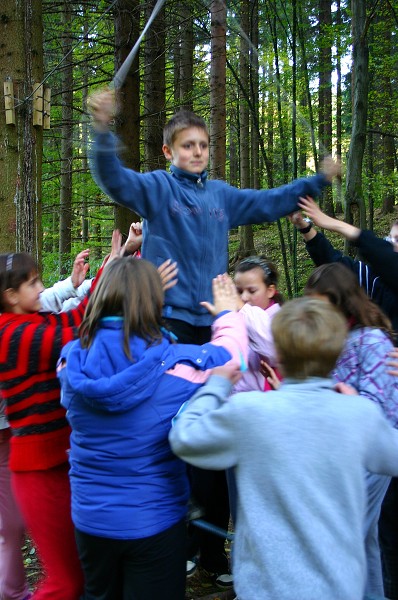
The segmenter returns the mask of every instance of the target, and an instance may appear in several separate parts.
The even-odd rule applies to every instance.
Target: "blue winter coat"
[[[131,337],[132,363],[122,350],[122,320],[118,318],[103,319],[90,350],[82,348],[79,340],[69,343],[62,351],[61,359],[66,365],[59,373],[62,391],[61,403],[67,410],[67,417],[71,425],[70,476],[72,495],[72,516],[76,529],[95,536],[117,539],[133,539],[151,536],[167,529],[185,517],[189,492],[185,464],[172,453],[168,441],[171,420],[181,406],[207,378],[206,370],[225,363],[231,359],[232,353],[220,345],[210,343],[200,346],[171,344],[165,337],[159,343],[148,348],[143,339]],[[229,313],[216,320],[221,331],[228,331],[232,339],[242,337],[245,344],[244,324],[237,313]],[[220,335],[219,344],[224,338]]]

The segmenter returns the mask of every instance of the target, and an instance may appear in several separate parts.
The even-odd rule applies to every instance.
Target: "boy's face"
[[[165,156],[175,166],[190,173],[199,174],[203,172],[208,167],[209,153],[209,141],[207,132],[201,128],[193,127],[189,127],[178,132],[171,146],[163,145],[162,149]]]

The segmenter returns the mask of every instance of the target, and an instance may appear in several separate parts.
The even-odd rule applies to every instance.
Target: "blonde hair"
[[[126,355],[132,360],[130,345],[130,336],[135,335],[147,341],[148,346],[161,340],[162,311],[164,296],[161,280],[156,268],[146,260],[129,257],[123,257],[112,261],[105,269],[88,303],[83,321],[80,327],[80,335],[82,347],[90,348],[100,321],[103,317],[116,316],[123,317],[123,347]]]
[[[346,322],[342,314],[329,302],[313,298],[300,298],[287,302],[273,318],[271,328],[283,375],[301,380],[314,376],[327,377],[334,367],[344,345],[347,332]]]

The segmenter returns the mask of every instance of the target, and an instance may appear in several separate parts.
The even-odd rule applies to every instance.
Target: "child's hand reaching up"
[[[177,279],[178,271],[177,262],[172,262],[171,259],[167,259],[165,262],[160,265],[157,269],[162,281],[163,290],[165,291],[175,286],[179,280]]]
[[[214,304],[207,302],[200,302],[201,306],[205,307],[213,317],[224,311],[237,311],[239,308],[239,297],[237,293],[235,285],[232,280],[227,274],[223,274],[214,278],[212,283],[213,297]]]

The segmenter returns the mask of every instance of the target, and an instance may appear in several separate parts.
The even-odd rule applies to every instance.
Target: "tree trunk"
[[[256,189],[260,188],[259,144],[260,142],[259,138],[260,134],[259,129],[259,64],[258,51],[259,29],[258,0],[252,0],[250,7],[250,29],[251,33],[250,37],[251,41],[250,50],[250,88],[253,110],[250,114],[251,128],[251,156],[252,188]]]
[[[0,195],[2,217],[0,223],[0,251],[23,250],[32,253],[39,261],[41,249],[41,175],[42,153],[42,129],[41,125],[33,126],[33,86],[35,82],[41,82],[43,78],[42,7],[41,0],[26,0],[22,2],[2,2],[0,25],[0,48],[1,100],[3,109],[0,113]],[[6,99],[15,107],[15,113],[7,110],[7,116],[14,124],[7,124],[4,103],[3,83],[5,79],[10,88]]]
[[[352,0],[351,4],[352,16],[353,67],[352,74],[352,85],[353,89],[352,100],[353,107],[352,116],[352,132],[349,149],[347,165],[347,178],[345,198],[345,220],[361,228],[366,228],[365,206],[362,187],[362,169],[366,138],[368,95],[368,66],[369,56],[366,32],[366,0]]]
[[[312,152],[314,159],[315,170],[318,170],[318,155],[315,137],[315,123],[310,85],[310,78],[308,70],[308,63],[306,47],[306,43],[308,32],[306,28],[307,24],[307,20],[303,16],[301,7],[301,3],[299,6],[298,15],[299,25],[298,32],[301,54],[301,58],[304,80],[306,100],[308,106],[309,120],[309,127],[310,131]]]
[[[63,57],[62,84],[62,101],[61,156],[60,201],[59,273],[62,279],[70,270],[71,238],[72,212],[72,174],[73,152],[73,67],[71,21],[72,20],[71,5],[70,0],[64,0],[62,14],[63,29],[62,40]]]
[[[194,47],[192,5],[187,2],[182,2],[180,6],[182,21],[180,28],[181,38],[179,74],[179,103],[181,108],[192,111],[193,107],[193,59]],[[225,48],[224,50],[224,80],[225,78]],[[225,46],[225,25],[224,27],[224,48]],[[225,81],[224,83],[224,99],[225,97]],[[224,109],[224,120],[225,118],[225,107]],[[222,80],[222,75],[219,76]]]
[[[144,108],[145,112],[144,133],[145,169],[150,171],[161,168],[165,168],[166,162],[161,150],[162,146],[162,135],[165,118],[165,23],[164,8],[162,8],[153,23],[146,36],[144,46]],[[145,6],[145,20],[149,19],[155,5],[155,0],[150,0]]]
[[[320,48],[319,71],[319,153],[321,160],[324,156],[332,153],[332,83],[331,79],[332,73],[332,61],[331,48],[333,44],[331,30],[332,21],[331,4],[330,0],[319,0],[319,38]],[[324,193],[324,202],[323,207],[325,212],[329,215],[334,216],[332,190],[330,186]]]
[[[122,86],[118,91],[118,112],[116,120],[116,131],[122,142],[121,158],[126,166],[136,171],[140,171],[140,91],[139,54],[137,54]],[[119,0],[115,8],[114,22],[115,28],[115,70],[117,71],[123,63],[139,36],[140,12],[140,5],[138,0]],[[130,223],[139,220],[138,216],[128,208],[116,205],[114,210],[115,220],[115,227],[121,231],[125,237],[128,233]]]
[[[251,188],[250,165],[250,138],[249,115],[249,108],[248,103],[241,92],[239,104],[240,136],[240,188]],[[250,34],[249,19],[249,0],[240,0],[240,22],[241,26],[240,49],[240,63],[239,76],[242,88],[249,91],[249,44],[248,42]],[[240,257],[248,256],[255,253],[252,225],[239,226],[239,231],[240,243],[238,252]]]
[[[226,145],[226,108],[225,104],[226,96],[226,8],[223,0],[213,0],[210,7],[211,13],[211,49],[210,82],[210,168],[212,177],[218,179],[225,179]]]
[[[336,5],[336,47],[337,51],[336,64],[336,73],[337,77],[336,92],[336,150],[338,158],[342,156],[342,92],[341,69],[341,58],[342,50],[341,35],[340,31],[341,27],[341,5],[340,0],[337,0]],[[336,185],[336,213],[342,213],[342,189],[341,178],[338,177]]]

